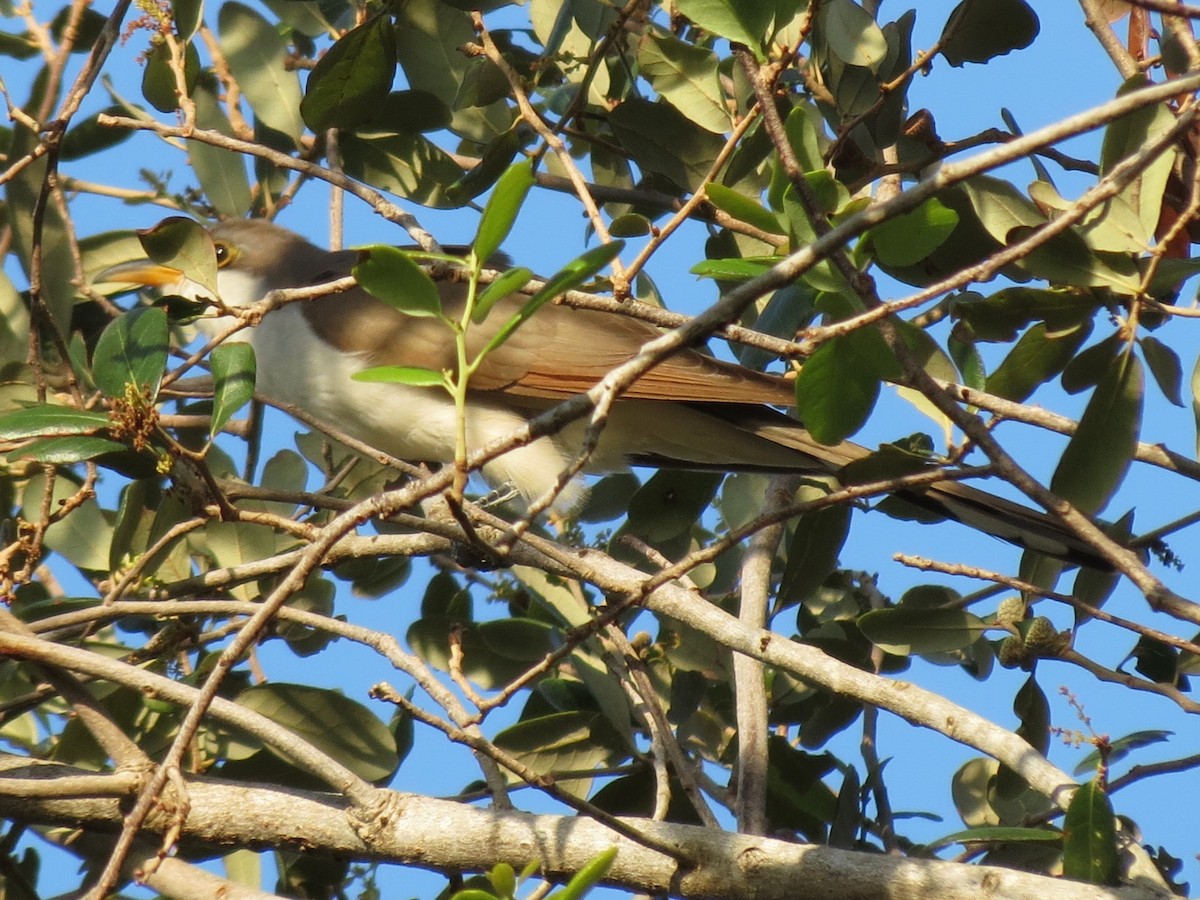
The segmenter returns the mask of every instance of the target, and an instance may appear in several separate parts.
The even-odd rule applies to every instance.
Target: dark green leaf
[[[447,105],[436,96],[426,91],[412,90],[390,92],[371,122],[382,130],[397,132],[422,133],[442,130],[448,127],[451,121],[451,112]]]
[[[1115,885],[1119,883],[1120,865],[1112,807],[1107,795],[1097,781],[1093,780],[1083,785],[1077,790],[1068,807],[1063,824],[1063,875],[1068,878],[1095,884]]]
[[[1091,752],[1073,769],[1072,774],[1081,775],[1095,771],[1102,761],[1106,763],[1110,770],[1114,764],[1126,758],[1134,750],[1168,741],[1175,733],[1165,730],[1142,730],[1124,736],[1109,742],[1103,755],[1098,749]]]
[[[179,100],[177,80],[170,64],[170,51],[164,42],[152,46],[147,56],[142,81],[142,94],[153,107],[161,112],[168,113],[176,111],[179,107]],[[196,48],[189,43],[184,48],[184,85],[189,95],[195,90],[201,69],[199,56]]]
[[[998,826],[980,826],[957,832],[940,838],[928,845],[926,849],[933,850],[956,843],[968,845],[980,843],[1009,843],[1013,842],[1058,843],[1063,839],[1063,834],[1055,829],[996,825]]]
[[[386,726],[367,708],[337,692],[303,685],[272,682],[249,688],[238,695],[236,702],[276,722],[335,759],[364,780],[374,782],[391,777],[399,763],[393,736]],[[272,752],[286,756],[285,750],[272,748]]]
[[[1026,332],[987,380],[987,392],[1018,402],[1024,401],[1041,384],[1059,374],[1073,357],[1076,351],[1090,333],[1092,325],[1088,322],[1078,327],[1052,333],[1045,324],[1035,325]]]
[[[256,116],[269,127],[298,142],[305,126],[300,116],[301,90],[296,72],[288,70],[285,65],[288,55],[287,47],[277,30],[256,11],[233,0],[227,0],[220,9],[218,20],[220,42],[230,69]]]
[[[1069,362],[1062,372],[1062,386],[1069,394],[1075,394],[1095,386],[1112,366],[1118,362],[1118,357],[1127,344],[1119,334],[1113,334],[1102,341],[1082,351]]]
[[[446,198],[455,205],[463,205],[492,187],[504,173],[508,171],[521,146],[521,138],[518,130],[514,127],[495,138],[483,151],[479,164],[470,169],[445,189]]]
[[[617,139],[643,170],[661,175],[683,190],[696,191],[704,184],[724,143],[721,137],[698,126],[671,105],[632,97],[621,104],[609,115],[609,123]]]
[[[200,25],[203,13],[203,0],[172,0],[171,4],[177,37],[184,42],[189,41]]]
[[[874,644],[887,652],[899,655],[916,654],[961,649],[975,642],[989,626],[980,618],[964,610],[952,609],[917,609],[891,608],[871,611],[859,617],[858,624],[864,635]]]
[[[133,134],[131,130],[100,125],[97,120],[100,115],[124,115],[124,107],[113,105],[82,119],[76,121],[63,137],[60,147],[60,159],[69,161],[80,159],[117,145],[123,142]]]
[[[1085,410],[1079,424],[1060,460],[1050,485],[1052,491],[1070,502],[1086,514],[1095,515],[1106,505],[1127,471],[1140,431],[1144,391],[1141,363],[1132,353],[1127,353],[1121,361],[1112,367],[1098,385]]]
[[[61,406],[43,405],[13,411],[0,417],[0,439],[17,440],[33,437],[91,434],[108,426],[110,421],[106,414],[87,410],[79,410]]]
[[[1147,364],[1159,388],[1169,402],[1180,407],[1185,407],[1181,393],[1182,385],[1182,365],[1178,355],[1173,349],[1149,334],[1137,339]]]
[[[504,73],[495,63],[485,58],[477,57],[471,60],[463,75],[458,92],[452,105],[452,109],[462,109],[474,107],[485,107],[509,96],[512,92],[512,87]]]
[[[405,252],[387,245],[376,245],[361,249],[360,261],[351,271],[364,290],[406,315],[421,317],[442,317],[441,300],[437,285]]]
[[[359,180],[426,206],[438,208],[460,206],[464,201],[448,196],[449,188],[462,178],[464,172],[446,153],[420,134],[403,133],[362,135],[346,134],[341,139],[343,166],[347,174]]]
[[[839,505],[803,514],[797,521],[788,547],[787,562],[778,593],[778,600],[790,605],[803,602],[815,594],[836,566],[840,552],[848,535],[852,508],[847,505]]]
[[[76,436],[52,437],[34,441],[11,455],[17,457],[48,464],[68,464],[96,458],[105,454],[122,452],[128,449],[122,444],[105,438],[81,435]]]
[[[175,216],[166,218],[150,229],[137,231],[138,239],[148,258],[155,263],[183,272],[187,277],[216,295],[217,256],[215,246],[210,235],[200,224],[189,218]]]
[[[96,345],[93,358],[93,372],[97,387],[109,397],[124,398],[127,384],[135,386],[150,403],[154,403],[166,364],[169,349],[167,318],[163,310],[151,307],[144,307],[127,312],[111,322],[105,329]]]
[[[963,0],[950,14],[940,40],[941,52],[952,66],[960,67],[966,62],[985,63],[992,58],[1029,46],[1040,31],[1040,23],[1033,9],[1023,0]]]
[[[299,108],[305,123],[317,133],[330,128],[351,129],[371,121],[390,92],[396,64],[396,46],[390,17],[380,14],[342,36],[319,61],[309,76],[304,97]]]
[[[498,180],[480,218],[473,247],[475,258],[484,264],[498,251],[514,225],[518,213],[534,181],[531,161],[523,161],[511,166]]]
[[[214,381],[214,399],[209,434],[213,438],[236,412],[252,398],[256,380],[256,360],[253,347],[249,343],[237,342],[225,342],[210,353],[210,363]]]
[[[627,528],[634,534],[652,543],[657,544],[689,532],[712,501],[722,477],[718,474],[689,472],[678,470],[663,470],[658,472],[639,488],[629,502]]]

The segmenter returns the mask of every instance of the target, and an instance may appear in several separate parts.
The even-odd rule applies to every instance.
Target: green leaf
[[[510,165],[520,150],[522,138],[518,129],[514,127],[498,136],[483,150],[480,162],[447,187],[444,192],[448,200],[456,205],[464,205],[493,186],[505,172],[509,171]]]
[[[223,218],[241,218],[252,207],[252,198],[245,166],[245,158],[240,154],[202,142],[197,141],[189,144],[188,149],[193,168],[208,199]],[[196,124],[199,129],[214,130],[231,137],[234,129],[221,108],[214,91],[206,83],[198,83],[193,95],[196,106]]]
[[[81,159],[122,143],[132,135],[132,130],[99,125],[98,120],[99,115],[123,115],[125,111],[123,107],[116,105],[111,105],[89,116],[74,120],[72,126],[63,137],[60,147],[60,159],[70,161]]]
[[[0,439],[14,441],[32,437],[92,434],[110,425],[109,417],[104,413],[51,405],[41,405],[13,411],[0,417]]]
[[[646,541],[658,544],[689,532],[712,501],[722,477],[718,474],[690,472],[682,470],[660,470],[635,492],[629,502],[626,529]]]
[[[209,356],[214,383],[214,397],[209,434],[213,438],[236,412],[252,398],[256,381],[256,360],[254,350],[250,344],[242,342],[227,342],[215,348]]]
[[[10,455],[47,464],[69,464],[95,458],[108,453],[124,452],[128,449],[122,444],[105,438],[79,435],[78,436],[51,437],[35,441]]]
[[[300,116],[301,92],[297,73],[285,68],[289,50],[277,30],[256,11],[233,0],[228,0],[221,7],[218,18],[220,42],[230,69],[256,116],[269,127],[288,136],[297,144],[304,129],[304,123]]]
[[[826,445],[835,445],[858,431],[866,421],[877,400],[881,381],[877,362],[880,337],[873,329],[860,329],[821,345],[805,362],[798,375],[795,384],[797,413],[814,439]]]
[[[366,781],[375,782],[388,778],[395,772],[399,762],[393,736],[384,723],[365,707],[337,692],[298,684],[272,682],[249,688],[238,695],[236,703],[276,722],[336,760]],[[285,751],[271,748],[274,753],[285,756]]]
[[[473,247],[475,258],[484,264],[496,253],[512,229],[519,211],[534,181],[531,159],[513,165],[500,177],[487,202],[480,218]]]
[[[309,76],[304,97],[299,106],[300,113],[307,125],[317,133],[331,128],[351,129],[371,121],[390,92],[396,65],[396,46],[390,17],[380,14],[343,35],[318,62]]]
[[[585,771],[606,762],[615,748],[609,743],[615,735],[603,717],[597,713],[585,711],[568,711],[524,720],[499,732],[494,739],[497,746],[515,755],[540,776],[560,771]]]
[[[940,39],[940,50],[951,66],[960,67],[966,62],[984,63],[993,58],[1029,46],[1039,33],[1040,24],[1036,14],[1025,0],[963,0],[950,14]]]
[[[1090,516],[1099,513],[1119,486],[1131,461],[1140,430],[1144,392],[1142,367],[1137,357],[1130,353],[1113,366],[1098,385],[1080,420],[1078,428],[1065,449],[1051,481],[1050,489]]]
[[[217,292],[216,282],[217,268],[216,250],[211,236],[200,224],[190,218],[174,216],[166,218],[150,229],[136,231],[137,237],[148,258],[155,263],[178,270],[216,296]]]
[[[1030,396],[1035,388],[1062,372],[1091,331],[1090,321],[1079,326],[1054,333],[1043,323],[1030,327],[987,380],[987,392],[1021,403]]]
[[[100,336],[93,355],[93,373],[98,388],[109,397],[118,398],[125,397],[126,384],[132,384],[153,403],[156,397],[166,363],[169,349],[167,318],[165,312],[158,308],[144,307],[129,311],[111,322]]]
[[[730,115],[720,86],[717,56],[710,50],[678,39],[668,34],[650,31],[643,36],[638,48],[638,64],[641,74],[647,79],[654,90],[681,113],[707,131],[723,134],[731,129]]]
[[[388,12],[394,17],[397,55],[411,89],[425,91],[438,97],[452,113],[450,128],[455,134],[476,144],[486,144],[512,126],[516,116],[504,103],[497,103],[487,107],[455,108],[454,104],[467,71],[473,61],[458,49],[477,39],[468,14],[451,8],[440,0],[406,0],[403,4],[393,5]]]
[[[944,242],[957,225],[959,217],[957,213],[941,204],[936,198],[930,198],[915,210],[888,220],[869,230],[871,240],[881,261],[888,265],[905,266],[914,264],[925,258]]]
[[[1063,370],[1061,379],[1064,390],[1072,395],[1095,386],[1120,358],[1127,348],[1126,342],[1119,333],[1114,333],[1098,343],[1087,348],[1074,357]]]
[[[146,57],[141,86],[143,96],[158,112],[169,113],[178,110],[179,104],[177,81],[170,64],[170,51],[165,43],[159,43],[152,46]],[[198,52],[192,44],[188,43],[184,49],[184,86],[190,96],[197,84],[201,68]]]
[[[421,387],[449,387],[445,374],[422,368],[390,365],[368,367],[350,376],[356,381],[370,383],[393,383]]]
[[[761,45],[774,13],[772,4],[756,0],[677,0],[676,7],[680,13],[705,30],[734,42],[740,43],[757,52]]]
[[[589,860],[571,879],[562,889],[551,895],[556,900],[581,900],[592,888],[598,884],[610,870],[618,853],[618,848],[614,846],[600,852]]]
[[[341,139],[343,167],[349,176],[428,207],[441,208],[460,206],[465,201],[449,194],[451,188],[463,178],[463,171],[450,156],[422,135],[401,132],[395,133],[346,134]]]
[[[1081,775],[1095,771],[1103,761],[1110,770],[1114,764],[1126,758],[1134,750],[1168,741],[1175,733],[1164,730],[1141,730],[1110,741],[1103,754],[1098,749],[1090,753],[1073,769],[1072,774]]]
[[[863,67],[874,71],[887,56],[888,50],[886,38],[871,14],[852,0],[823,0],[818,11],[818,25],[829,50],[842,62],[852,66]]]
[[[203,0],[172,0],[171,5],[177,37],[184,42],[188,42],[199,27],[203,17]]]
[[[848,536],[852,509],[849,505],[839,505],[803,514],[797,521],[787,550],[787,561],[778,592],[779,601],[789,604],[802,603],[817,593],[827,577],[835,569],[839,555]],[[808,499],[802,496],[797,499]]]
[[[967,845],[982,843],[992,844],[999,843],[1057,843],[1062,841],[1063,834],[1055,829],[996,825],[998,826],[980,826],[953,833],[940,838],[926,846],[926,850],[932,851],[956,843]]]
[[[610,114],[608,122],[620,144],[628,151],[640,168],[663,176],[680,188],[692,192],[698,190],[708,178],[724,143],[723,138],[697,125],[668,103],[632,98],[623,102]]]
[[[1085,288],[1092,287],[1108,288],[1120,294],[1134,296],[1140,291],[1140,276],[1135,262],[1128,254],[1102,253],[1092,249],[1077,230],[1069,230],[1058,234],[1027,253],[1019,262],[1020,267],[1035,277],[1044,279],[1053,284],[1062,284]],[[1024,228],[1017,228],[1009,235],[1012,242],[1020,241],[1030,232]]]
[[[737,258],[705,260],[691,267],[690,272],[698,276],[726,280],[749,280],[763,274],[771,269],[779,260],[773,256],[764,258]]]
[[[709,182],[704,185],[704,192],[712,205],[737,219],[769,233],[781,235],[786,234],[786,229],[776,215],[754,200],[735,190],[718,183]]]
[[[1117,885],[1120,877],[1120,865],[1112,805],[1099,782],[1093,780],[1081,786],[1072,798],[1063,821],[1063,875],[1068,878],[1095,884]]]
[[[505,271],[485,288],[477,297],[472,319],[477,324],[485,320],[491,309],[497,301],[522,289],[533,277],[532,271],[524,267],[518,267]]]
[[[360,262],[352,268],[352,273],[362,288],[375,297],[404,314],[419,317],[442,317],[441,297],[437,286],[425,271],[405,252],[387,245],[375,245],[361,249]]]
[[[978,617],[962,609],[910,609],[898,608],[873,610],[858,618],[858,625],[868,640],[885,651],[897,655],[908,655],[962,649],[975,642],[989,626]]]
[[[1137,339],[1147,364],[1159,388],[1169,402],[1181,408],[1185,405],[1182,398],[1182,364],[1177,353],[1164,343],[1149,335]]]
[[[482,352],[481,357],[502,344],[543,305],[558,296],[580,286],[616,258],[624,248],[624,242],[618,240],[592,248],[569,263],[547,281],[544,286],[531,297],[516,315],[505,324]]]
[[[1151,106],[1143,106],[1109,124],[1105,131],[1101,153],[1101,175],[1107,175],[1117,165],[1172,128],[1177,120],[1165,101]],[[1144,169],[1114,200],[1124,200],[1133,211],[1141,227],[1134,237],[1144,246],[1153,236],[1158,223],[1164,192],[1174,164],[1176,149],[1168,148]],[[1118,97],[1147,86],[1148,80],[1144,74],[1139,73],[1126,81],[1118,91]]]

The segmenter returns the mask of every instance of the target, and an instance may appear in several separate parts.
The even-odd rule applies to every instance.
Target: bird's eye
[[[233,259],[235,254],[231,245],[218,240],[215,244],[216,257],[218,268],[222,268],[229,264]]]

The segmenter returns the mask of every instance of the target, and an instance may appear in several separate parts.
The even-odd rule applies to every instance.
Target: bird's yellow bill
[[[93,283],[124,283],[150,287],[162,287],[178,283],[183,276],[181,270],[142,259],[119,264],[103,270],[94,277]]]

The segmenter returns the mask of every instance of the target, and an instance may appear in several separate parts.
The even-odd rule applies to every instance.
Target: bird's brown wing
[[[654,326],[625,316],[550,304],[541,308],[499,347],[489,353],[470,381],[474,389],[554,400],[563,399],[588,390],[615,367],[635,356],[642,345],[662,334]],[[413,366],[441,371],[455,368],[454,342],[449,328],[435,318],[405,316],[358,289],[304,305],[304,314],[318,335],[343,351],[361,353],[373,365]],[[714,359],[694,350],[684,350],[665,360],[632,384],[622,396],[635,399],[784,404],[794,403],[792,386],[787,380]],[[524,298],[512,297],[499,301],[484,322],[469,328],[468,352],[476,355],[520,308]],[[440,283],[444,312],[456,318],[461,312],[465,289],[464,285]]]

